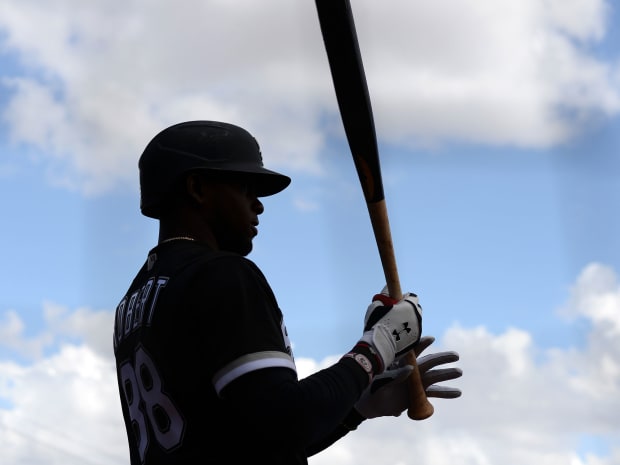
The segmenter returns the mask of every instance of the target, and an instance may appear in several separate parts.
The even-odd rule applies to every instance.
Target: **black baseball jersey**
[[[212,251],[206,244],[176,239],[153,248],[116,310],[114,332],[114,342],[119,390],[132,465],[212,463],[247,463],[253,460],[284,464],[307,463],[306,456],[312,445],[323,442],[342,420],[367,384],[366,374],[354,363],[343,360],[337,367],[315,376],[313,382],[299,382],[282,314],[271,289],[262,273],[253,262],[237,254]],[[319,405],[313,405],[313,398],[322,399]]]

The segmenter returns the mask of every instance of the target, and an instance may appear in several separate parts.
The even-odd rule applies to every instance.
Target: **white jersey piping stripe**
[[[289,368],[296,372],[296,367],[294,361],[291,356],[283,352],[273,351],[264,351],[245,355],[228,364],[216,373],[213,378],[213,384],[218,395],[225,386],[235,379],[245,374],[259,369],[273,367],[280,367]]]

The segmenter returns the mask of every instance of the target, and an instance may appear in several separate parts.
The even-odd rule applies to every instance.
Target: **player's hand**
[[[391,366],[381,374],[375,377],[372,382],[365,390],[360,398],[354,407],[364,418],[372,418],[384,416],[399,416],[408,406],[409,401],[406,381],[408,377],[413,369],[413,365],[405,365],[401,367]]]
[[[419,303],[417,295],[412,293],[406,293],[400,301],[396,301],[388,296],[386,286],[381,293],[374,296],[372,302],[367,309],[364,322],[364,333],[361,340],[368,343],[381,359],[383,368],[388,367],[394,360],[412,349],[415,344],[419,341],[422,328],[422,308]]]
[[[433,369],[437,366],[455,362],[459,360],[459,354],[454,351],[446,351],[430,354],[420,357],[420,354],[436,340],[431,336],[424,336],[414,348],[416,358],[422,381],[427,397],[451,399],[460,397],[462,393],[460,389],[446,386],[437,386],[436,383],[456,379],[462,377],[462,370],[456,367],[452,367],[437,369]],[[402,358],[400,363],[405,363],[406,356]]]
[[[406,363],[407,357],[403,356],[398,359],[381,375],[376,376],[355,405],[355,409],[366,418],[372,418],[384,416],[398,416],[409,407],[409,396],[407,379],[414,367]],[[417,359],[418,365],[427,397],[446,398],[455,398],[461,396],[461,392],[458,388],[439,386],[434,385],[439,382],[455,379],[462,375],[462,370],[456,367],[433,370],[436,366],[458,361],[459,357],[455,351],[448,351],[428,355]],[[413,348],[416,357],[436,340],[431,336],[424,336]]]

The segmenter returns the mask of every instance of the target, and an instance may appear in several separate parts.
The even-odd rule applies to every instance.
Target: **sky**
[[[128,453],[117,388],[112,343],[113,311],[157,239],[157,222],[139,215],[137,159],[150,139],[165,126],[191,119],[223,120],[245,127],[259,140],[266,167],[289,174],[294,181],[283,193],[264,199],[265,209],[250,258],[265,272],[283,311],[301,377],[332,363],[360,339],[366,306],[385,283],[366,208],[340,120],[314,3],[288,0],[162,1],[3,0],[0,6],[0,210],[2,221],[0,283],[0,453],[2,465],[127,465]],[[313,465],[402,465],[420,463],[478,465],[620,465],[620,154],[620,3],[609,0],[435,0],[351,0],[374,114],[387,205],[402,289],[418,293],[424,312],[423,333],[437,338],[428,351],[457,350],[463,377],[448,384],[463,390],[459,400],[434,399],[435,414],[424,422],[392,417],[373,420],[309,461]]]

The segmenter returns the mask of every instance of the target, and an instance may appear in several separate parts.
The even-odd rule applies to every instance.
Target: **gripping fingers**
[[[422,377],[423,384],[425,388],[430,386],[434,384],[459,378],[462,376],[462,370],[458,368],[446,368],[444,369],[438,369],[430,370],[424,373]]]
[[[439,386],[431,386],[425,390],[427,397],[439,398],[448,399],[452,399],[460,397],[462,393],[459,389],[449,387]]]
[[[448,351],[427,355],[418,359],[418,365],[420,369],[422,383],[428,397],[455,398],[461,396],[461,390],[450,387],[436,386],[436,383],[452,380],[461,377],[463,373],[460,368],[453,367],[437,369],[432,369],[439,365],[455,362],[459,360],[459,354],[453,351]]]
[[[434,367],[438,365],[450,363],[455,362],[459,360],[459,354],[454,351],[445,351],[431,354],[418,358],[417,360],[420,371],[423,373]]]
[[[415,345],[414,350],[416,357],[420,357],[418,356],[431,345],[435,342],[435,337],[431,336],[422,336],[419,342]]]

